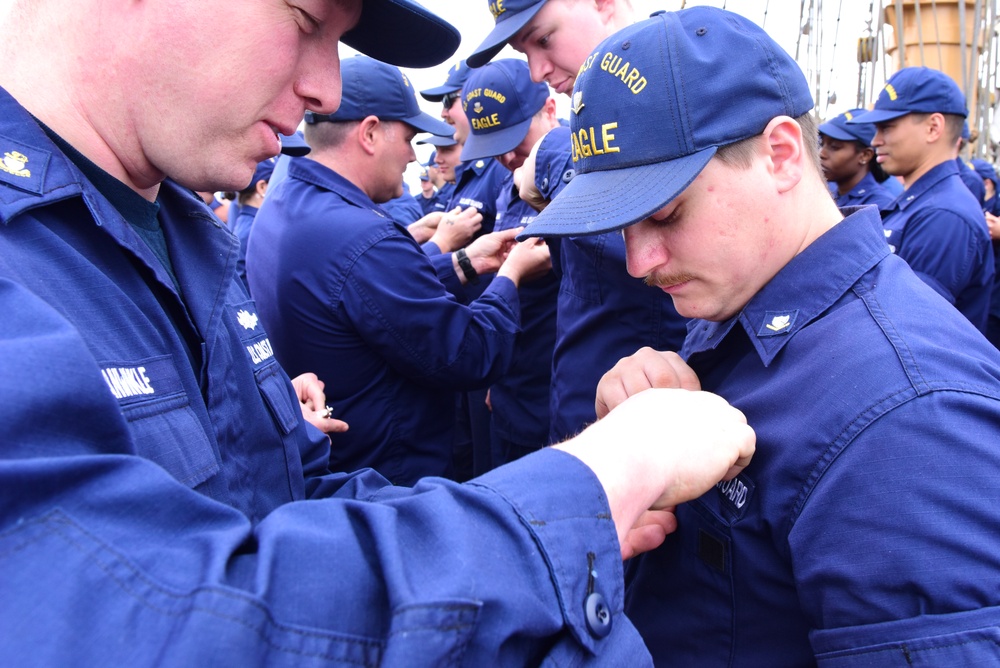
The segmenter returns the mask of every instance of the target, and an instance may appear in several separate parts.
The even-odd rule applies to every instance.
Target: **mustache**
[[[674,273],[670,274],[664,273],[658,274],[654,272],[646,276],[643,280],[647,286],[660,288],[667,287],[694,280],[695,276],[689,273]]]

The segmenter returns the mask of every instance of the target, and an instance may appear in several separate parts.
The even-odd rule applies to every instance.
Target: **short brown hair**
[[[754,136],[729,144],[719,147],[715,157],[728,166],[743,169],[748,169],[756,156],[761,135]],[[812,163],[821,174],[818,146],[818,125],[815,118],[810,111],[795,119],[802,131],[803,141],[806,150]]]

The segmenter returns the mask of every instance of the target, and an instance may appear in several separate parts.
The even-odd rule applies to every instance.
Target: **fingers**
[[[632,557],[659,547],[664,541],[666,536],[677,529],[677,520],[672,509],[656,510],[644,512],[628,532],[620,545],[622,559],[626,560]]]
[[[325,385],[314,373],[304,373],[292,380],[292,384],[296,391],[297,397],[302,404],[314,409],[318,410],[325,406],[326,400],[324,391]]]
[[[656,351],[647,347],[641,349],[631,356],[621,360],[608,372],[604,375],[599,383],[595,399],[596,417],[601,418],[628,398],[638,393],[651,388],[677,388],[691,390],[701,390],[700,381],[691,367],[676,353],[668,351]]]
[[[743,424],[735,424],[733,427],[733,433],[729,436],[737,445],[738,450],[736,458],[732,465],[723,478],[723,480],[730,480],[740,474],[749,464],[755,451],[756,435],[752,427],[746,424],[746,419],[742,412],[737,411],[743,420]]]

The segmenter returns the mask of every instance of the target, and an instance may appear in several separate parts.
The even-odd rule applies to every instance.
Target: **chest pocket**
[[[282,434],[287,435],[296,427],[301,413],[298,407],[293,404],[288,392],[285,377],[280,366],[275,358],[271,343],[258,318],[255,305],[251,300],[234,306],[230,306],[238,325],[237,332],[251,364],[257,385],[264,400]]]
[[[172,357],[165,355],[141,360],[101,362],[102,374],[113,396],[117,398],[124,416],[128,422],[138,454],[158,464],[180,482],[193,488],[219,471],[219,462],[212,444],[191,406]]]

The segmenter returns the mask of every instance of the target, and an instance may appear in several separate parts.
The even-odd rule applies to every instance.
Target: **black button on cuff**
[[[588,629],[592,636],[599,639],[604,638],[610,634],[612,626],[612,613],[603,596],[598,593],[592,593],[586,598],[585,605],[585,618]]]

